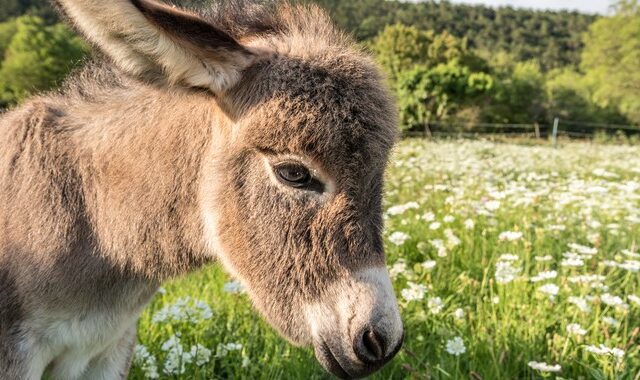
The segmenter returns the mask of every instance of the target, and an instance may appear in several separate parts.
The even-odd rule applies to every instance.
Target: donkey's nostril
[[[363,333],[357,337],[354,346],[354,350],[357,357],[365,363],[372,364],[379,364],[385,360],[385,354],[386,348],[384,339],[372,329],[365,329]]]
[[[380,360],[384,358],[385,347],[384,346],[384,341],[372,330],[368,330],[364,333],[363,340],[364,346],[367,350],[371,354],[377,359]]]

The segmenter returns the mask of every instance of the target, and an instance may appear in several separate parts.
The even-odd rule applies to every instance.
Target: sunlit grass
[[[405,348],[376,378],[439,379],[534,379],[546,377],[572,379],[640,379],[640,298],[640,259],[636,255],[640,241],[640,148],[570,143],[558,149],[477,142],[431,142],[405,139],[398,148],[388,174],[386,204],[387,255],[406,327]],[[292,347],[273,332],[253,311],[245,295],[224,290],[229,279],[218,267],[212,267],[166,285],[142,316],[139,325],[139,340],[154,357],[159,378],[215,379],[260,378],[320,379],[329,377],[316,362],[311,351]],[[174,363],[174,374],[165,374],[170,351],[162,347],[171,337],[178,337],[185,353],[199,344],[212,352],[198,365],[195,356],[180,375],[182,363]],[[176,312],[180,320],[158,320],[159,311],[186,296],[205,302],[213,314],[200,318],[192,301]],[[145,378],[145,359],[136,361],[129,378]],[[581,310],[574,300],[582,300],[590,311]],[[460,336],[465,348],[462,353],[458,344]],[[193,322],[183,312],[195,313]],[[614,353],[604,353],[601,344]]]

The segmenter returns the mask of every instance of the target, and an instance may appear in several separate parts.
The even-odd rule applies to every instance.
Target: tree
[[[621,0],[615,5],[616,14],[611,17],[602,18],[592,24],[585,38],[585,48],[583,53],[581,66],[585,73],[587,80],[595,85],[594,100],[602,107],[615,107],[624,115],[635,123],[640,123],[640,5],[637,0]]]
[[[490,99],[485,109],[485,119],[492,122],[507,123],[527,123],[542,122],[547,120],[546,109],[546,96],[544,86],[544,76],[539,65],[536,61],[514,63],[504,62],[503,66],[494,68],[494,74],[496,82],[490,95]]]
[[[487,67],[486,61],[468,49],[466,40],[457,38],[446,31],[436,35],[433,31],[423,31],[411,26],[400,24],[394,24],[385,28],[372,42],[369,46],[376,56],[394,84],[397,80],[399,73],[407,70],[417,65],[422,65],[430,68],[456,60],[460,65],[468,67],[473,71],[485,71]]]
[[[373,41],[370,46],[371,50],[376,54],[378,60],[389,76],[392,82],[396,81],[400,72],[407,70],[420,63],[425,64],[429,56],[429,50],[434,38],[433,33],[419,30],[414,27],[401,24],[394,24],[386,27]]]
[[[12,39],[16,32],[17,26],[16,20],[14,19],[0,24],[0,66],[2,61],[3,61],[5,57],[5,53]]]
[[[48,90],[59,84],[64,77],[77,65],[87,52],[85,45],[65,26],[61,24],[46,26],[44,21],[40,18],[35,16],[23,16],[16,20],[15,31],[7,47],[4,60],[0,68],[0,100],[6,104],[13,104],[24,98],[34,91]]]
[[[51,6],[48,0],[0,0],[0,22],[8,21],[9,19],[28,14],[29,15],[42,17],[49,26],[59,21],[56,13]]]
[[[446,119],[450,114],[474,102],[482,95],[491,89],[494,80],[488,74],[480,72],[471,72],[468,67],[461,66],[456,59],[445,64],[440,64],[432,68],[422,65],[401,73],[398,84],[398,94],[401,120],[403,129],[409,129],[426,124],[433,121]]]
[[[588,82],[584,75],[576,71],[566,68],[552,71],[548,74],[545,83],[548,112],[550,116],[556,116],[562,119],[603,123],[624,124],[628,124],[629,121],[614,108],[610,106],[604,107],[593,101],[594,86]]]

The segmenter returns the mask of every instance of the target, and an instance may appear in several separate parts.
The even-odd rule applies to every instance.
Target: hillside
[[[492,8],[484,6],[453,4],[446,1],[438,2],[432,0],[416,3],[380,0],[306,0],[315,2],[329,10],[338,24],[361,40],[371,39],[387,25],[399,22],[408,25],[412,25],[423,30],[433,30],[438,33],[446,30],[458,38],[466,38],[471,48],[493,52],[499,50],[509,52],[520,62],[533,58],[538,59],[544,69],[578,65],[582,44],[581,38],[596,16],[570,12],[537,11],[509,8]],[[38,14],[51,22],[55,18],[47,0],[0,0],[0,22],[28,12]],[[190,6],[197,6],[211,0],[174,0],[175,3]]]
[[[536,57],[544,69],[578,65],[583,44],[582,37],[597,16],[572,12],[538,11],[508,7],[494,8],[483,6],[455,4],[445,1],[437,2],[432,0],[416,3],[379,0],[316,0],[315,2],[330,10],[335,21],[343,28],[351,32],[360,40],[370,39],[376,35],[387,25],[397,23],[414,26],[422,30],[433,30],[438,33],[445,30],[457,37],[467,39],[469,47],[490,52],[501,51],[509,52],[519,61],[525,61]]]

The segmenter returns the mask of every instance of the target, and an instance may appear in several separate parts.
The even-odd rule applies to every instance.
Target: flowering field
[[[400,143],[388,172],[386,204],[386,242],[389,266],[406,326],[405,347],[376,378],[439,379],[640,379],[640,158],[640,147],[630,147],[569,143],[558,149],[483,142],[405,140]],[[186,378],[193,379],[272,378],[303,379],[328,378],[308,350],[291,347],[266,326],[254,312],[238,284],[230,280],[215,266],[164,286],[141,318],[132,378]]]

